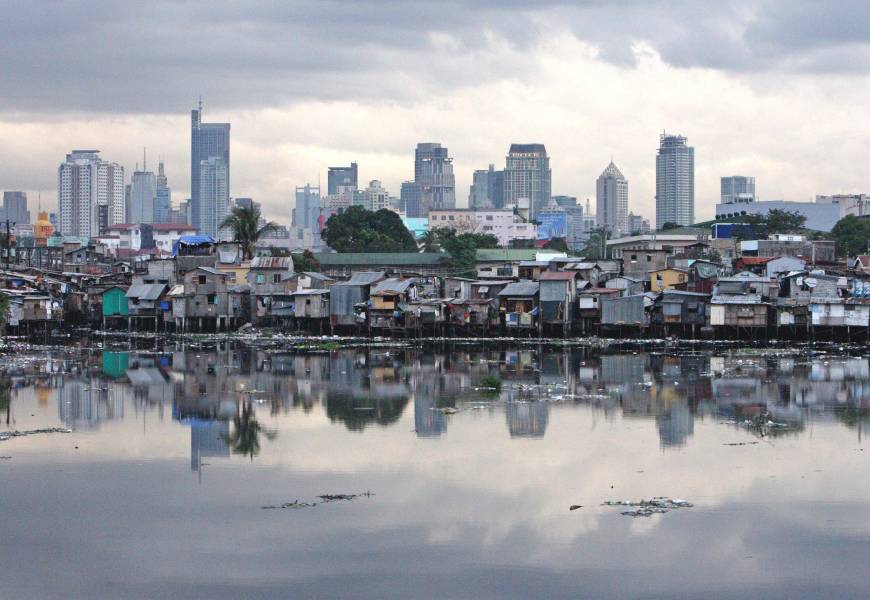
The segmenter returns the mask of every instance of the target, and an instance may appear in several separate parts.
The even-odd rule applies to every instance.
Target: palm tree
[[[235,240],[242,246],[244,260],[253,258],[256,242],[267,233],[276,229],[279,225],[270,221],[261,226],[261,213],[259,208],[255,206],[236,206],[220,225],[220,228],[226,228],[231,230]]]
[[[422,252],[438,252],[441,248],[441,237],[438,231],[434,229],[428,229],[420,238],[420,247]]]
[[[262,432],[270,441],[276,438],[278,432],[266,429],[257,421],[250,401],[246,401],[242,404],[241,411],[234,418],[234,426],[231,434],[224,436],[225,440],[231,448],[233,453],[247,455],[252,459],[260,452],[260,445],[259,436]]]

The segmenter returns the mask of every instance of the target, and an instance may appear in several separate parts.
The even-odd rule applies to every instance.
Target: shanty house
[[[668,289],[659,294],[653,305],[652,316],[652,324],[665,326],[669,330],[684,330],[696,327],[704,327],[707,322],[706,308],[709,297],[708,294]]]
[[[405,323],[404,313],[408,303],[417,298],[415,284],[417,279],[411,278],[405,279],[391,278],[378,283],[370,290],[369,315],[369,322],[371,327],[377,329],[388,329],[400,327],[404,327]]]
[[[383,272],[360,272],[354,273],[349,281],[335,283],[329,286],[330,296],[329,306],[330,316],[330,322],[332,326],[354,326],[364,323],[367,311],[367,304],[371,287],[387,278]]]
[[[539,309],[539,283],[531,281],[520,281],[506,285],[498,295],[499,301],[499,310],[504,318],[504,325],[509,328],[536,328]]]
[[[577,305],[576,299],[577,287],[577,272],[559,271],[548,271],[540,274],[539,285],[540,316],[544,326],[555,325],[562,327],[563,332],[567,332],[575,316]]]

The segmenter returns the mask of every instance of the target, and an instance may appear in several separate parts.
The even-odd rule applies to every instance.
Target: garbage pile
[[[602,503],[602,506],[630,507],[634,510],[621,511],[621,515],[633,517],[649,517],[655,514],[663,514],[675,509],[692,508],[693,504],[683,499],[671,498],[658,496],[648,500],[646,498],[636,502],[624,500],[609,500]]]
[[[72,429],[53,427],[55,428],[49,428],[21,431],[16,430],[0,432],[0,441],[6,441],[15,437],[20,437],[38,434],[61,433],[72,433]]]
[[[298,499],[278,505],[267,505],[261,506],[261,509],[267,510],[272,509],[296,509],[311,508],[315,507],[319,504],[344,501],[350,501],[360,497],[370,497],[375,494],[369,491],[357,494],[324,494],[317,496],[320,501],[310,502],[301,502]]]

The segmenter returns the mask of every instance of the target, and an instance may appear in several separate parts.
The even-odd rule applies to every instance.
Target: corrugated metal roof
[[[137,298],[143,300],[157,300],[166,288],[166,284],[139,284],[131,286],[127,291],[125,296],[128,298]]]
[[[227,272],[223,272],[216,269],[217,268],[201,266],[198,269],[206,272],[212,274],[222,276],[227,276],[228,274]]]
[[[711,304],[761,304],[762,302],[760,294],[719,294],[712,297]]]
[[[295,296],[300,295],[298,296],[309,295],[324,295],[329,294],[329,290],[323,289],[309,289],[305,290],[299,290],[290,294],[291,296]]]
[[[250,269],[275,269],[291,271],[293,270],[293,261],[291,257],[259,256],[252,259],[250,265]]]
[[[502,261],[507,262],[529,260],[535,260],[538,251],[535,249],[478,249],[476,252],[476,260],[479,262],[497,262]]]
[[[323,266],[402,266],[437,265],[445,261],[450,257],[445,253],[411,253],[321,253],[315,254],[316,260]]]
[[[314,280],[325,281],[331,281],[334,279],[330,277],[321,273],[315,272],[303,272],[302,274]]]
[[[367,271],[365,272],[359,272],[352,274],[351,279],[346,283],[358,285],[370,285],[384,279],[386,276],[384,272],[372,271]]]
[[[499,297],[518,296],[533,296],[539,292],[539,286],[538,282],[526,281],[521,281],[508,284],[498,295]]]
[[[183,296],[185,292],[184,285],[174,285],[170,290],[167,295],[173,297],[178,297]]]
[[[549,267],[549,261],[525,260],[519,263],[519,267]]]
[[[413,278],[401,280],[396,278],[391,278],[378,283],[371,291],[370,295],[391,294],[398,294],[405,293],[412,285],[416,283],[416,279]]]
[[[562,271],[556,272],[549,271],[541,273],[539,280],[543,281],[554,280],[572,280],[576,278],[576,274],[572,272],[566,272]]]

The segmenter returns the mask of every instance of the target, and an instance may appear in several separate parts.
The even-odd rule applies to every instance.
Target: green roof
[[[541,250],[533,249],[478,249],[476,253],[476,260],[479,262],[517,261],[534,260],[537,254]]]
[[[314,255],[322,267],[335,266],[403,266],[436,265],[447,260],[449,255],[443,253],[318,253]]]

